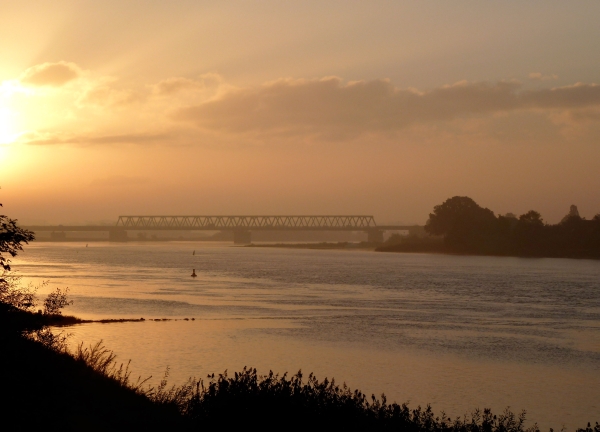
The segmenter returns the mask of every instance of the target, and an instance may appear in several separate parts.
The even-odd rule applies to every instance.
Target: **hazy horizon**
[[[600,3],[550,1],[479,3],[458,0],[451,3],[375,2],[228,2],[194,1],[126,3],[111,1],[4,2],[0,22],[0,198],[3,212],[25,224],[113,223],[123,214],[199,214],[369,214],[379,223],[423,224],[434,206],[455,195],[467,196],[498,214],[539,211],[546,222],[557,223],[574,203],[586,219],[599,213],[600,161],[600,35]]]

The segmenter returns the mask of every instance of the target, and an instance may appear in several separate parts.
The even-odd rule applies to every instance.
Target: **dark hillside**
[[[69,354],[57,352],[35,341],[15,335],[5,335],[0,341],[2,354],[0,356],[1,407],[3,430],[57,430],[72,431],[141,430],[174,429],[182,419],[175,410],[159,406],[153,403],[146,397],[129,388],[122,386],[119,382],[96,371],[81,361],[78,361]]]

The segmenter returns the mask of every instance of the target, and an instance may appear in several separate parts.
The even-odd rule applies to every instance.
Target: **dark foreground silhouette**
[[[435,207],[426,224],[425,230],[432,237],[406,237],[394,235],[376,251],[415,252],[432,252],[445,253],[534,257],[591,258],[596,259],[600,258],[600,214],[596,215],[591,221],[579,216],[576,206],[572,206],[570,211],[557,225],[546,224],[539,213],[532,210],[518,217],[511,214],[496,216],[490,209],[480,207],[472,198],[456,196]]]
[[[0,430],[25,430],[103,431],[110,430],[150,430],[178,428],[183,420],[174,407],[157,405],[144,395],[123,385],[119,380],[101,373],[88,365],[83,359],[77,359],[65,352],[54,350],[37,341],[24,337],[6,337],[1,340],[0,375],[2,397]]]
[[[0,335],[0,378],[3,400],[0,410],[3,424],[12,426],[11,430],[230,430],[238,429],[283,430],[319,430],[445,432],[537,432],[537,425],[525,428],[525,413],[517,416],[508,410],[498,416],[487,410],[474,412],[469,416],[452,419],[442,414],[436,415],[430,407],[412,409],[406,404],[388,404],[384,394],[379,399],[328,380],[320,381],[311,374],[306,379],[300,371],[294,376],[270,374],[263,376],[258,375],[256,369],[246,368],[233,374],[210,375],[206,380],[190,379],[185,385],[168,387],[166,377],[158,387],[147,386],[143,380],[132,380],[128,365],[118,364],[113,353],[98,344],[85,348],[81,345],[73,352],[68,352],[60,335],[39,338],[30,330],[39,326],[39,317],[27,312],[19,318],[19,323],[27,323],[27,313],[31,321],[23,330],[2,328]],[[0,310],[0,322],[7,322],[7,316],[18,311],[4,308]],[[597,422],[594,428],[589,426],[578,431],[600,432]]]

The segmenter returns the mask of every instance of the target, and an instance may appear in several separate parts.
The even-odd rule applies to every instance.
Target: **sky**
[[[111,223],[120,215],[184,215],[349,214],[374,215],[378,223],[424,224],[433,207],[454,195],[467,196],[498,214],[539,211],[546,222],[557,223],[574,203],[586,219],[600,213],[600,2],[594,1],[336,1],[125,1],[1,1],[0,6],[0,200],[3,212],[25,224]]]

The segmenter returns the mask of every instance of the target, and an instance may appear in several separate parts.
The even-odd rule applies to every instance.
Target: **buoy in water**
[[[192,255],[195,255],[195,250],[194,250]]]
[[[196,272],[195,274],[195,269],[193,269],[193,274],[192,272],[191,277],[197,277]]]

